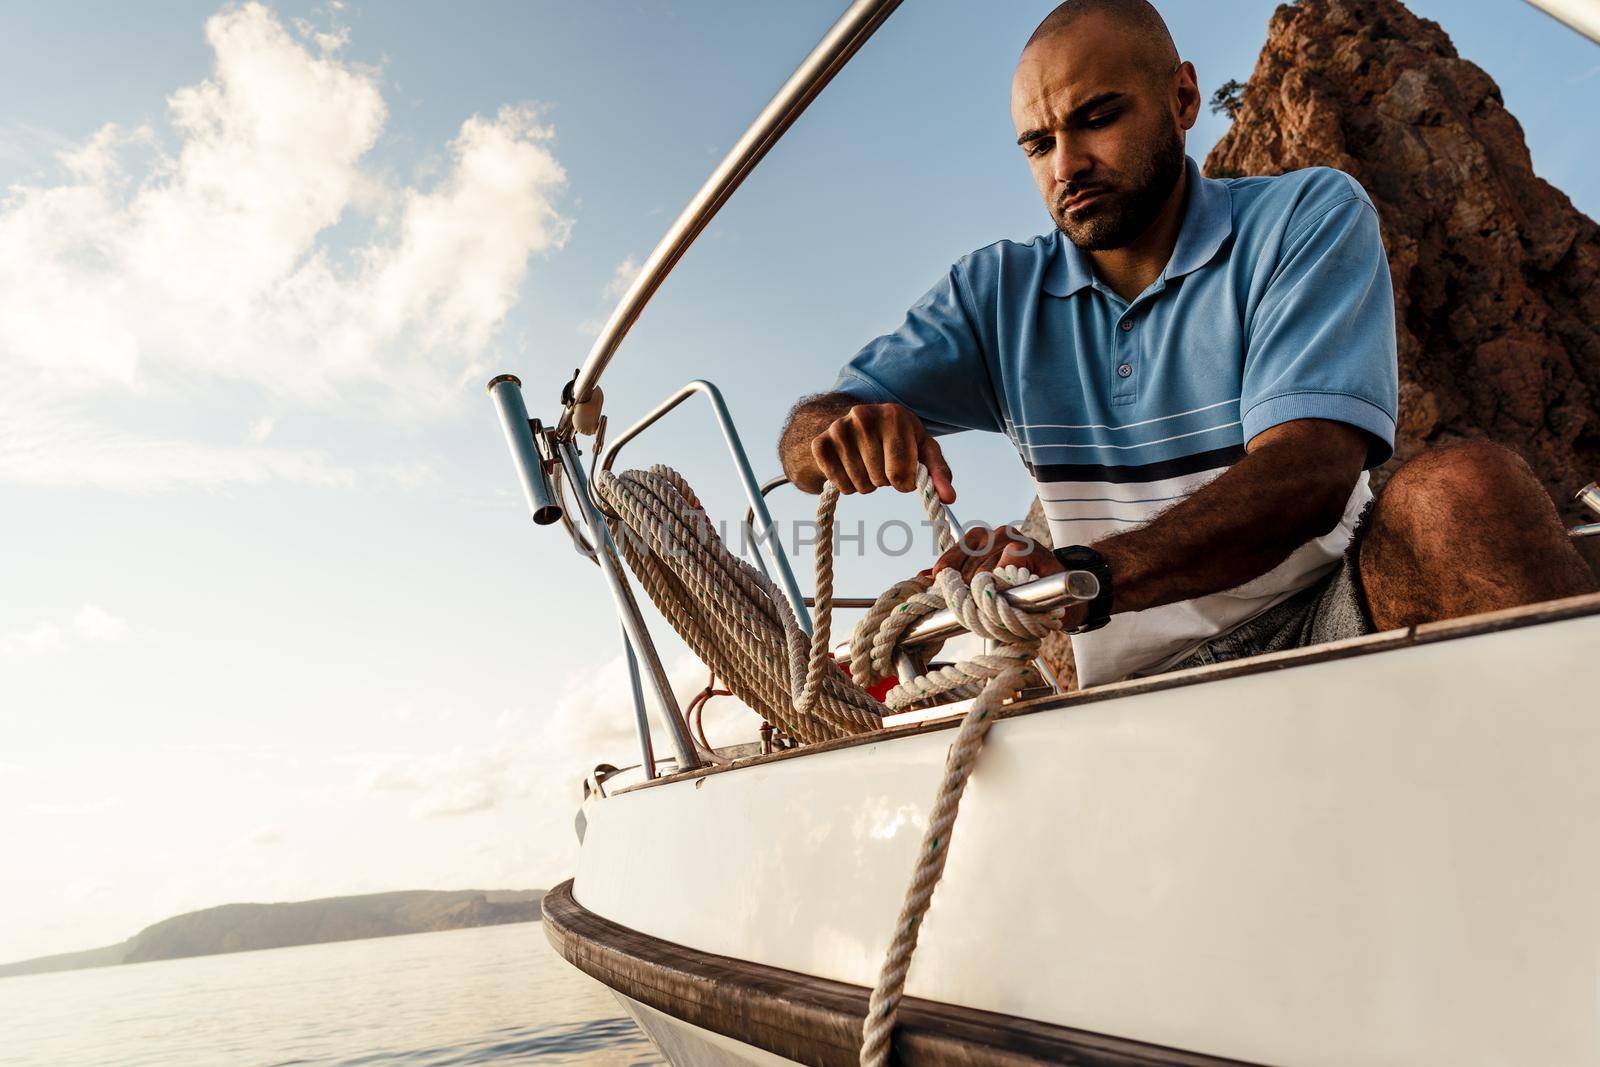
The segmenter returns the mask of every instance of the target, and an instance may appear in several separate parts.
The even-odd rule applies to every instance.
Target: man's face
[[[1012,111],[1020,145],[1055,224],[1076,245],[1092,252],[1124,247],[1146,231],[1168,199],[1184,165],[1184,136],[1198,112],[1199,95],[1190,63],[1167,72],[1127,30],[1103,15],[1084,15],[1064,33],[1035,43],[1023,53],[1012,84]]]

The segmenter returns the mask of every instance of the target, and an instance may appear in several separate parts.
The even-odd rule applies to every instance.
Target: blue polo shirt
[[[1382,463],[1392,452],[1398,391],[1393,295],[1375,208],[1357,181],[1334,169],[1313,168],[1275,177],[1206,180],[1190,158],[1188,203],[1175,249],[1161,275],[1130,303],[1095,278],[1090,259],[1057,231],[1025,243],[1002,241],[962,258],[910,311],[899,329],[869,343],[843,369],[833,389],[870,402],[896,401],[916,412],[935,435],[977,429],[1008,434],[1033,477],[1056,545],[1090,544],[1147,521],[1214,478],[1243,455],[1246,442],[1280,422],[1312,418],[1344,422],[1366,433],[1369,467]],[[1337,528],[1302,547],[1275,570],[1233,590],[1142,612],[1120,614],[1101,631],[1073,638],[1080,679],[1086,685],[1159,669],[1319,579],[1336,563],[1370,494],[1364,473]]]

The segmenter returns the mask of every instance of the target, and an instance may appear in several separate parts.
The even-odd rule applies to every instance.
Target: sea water
[[[536,922],[0,979],[0,1065],[216,1065],[316,1065],[437,1067],[480,1064],[592,1064],[610,1067],[664,1063],[608,991],[555,956]]]

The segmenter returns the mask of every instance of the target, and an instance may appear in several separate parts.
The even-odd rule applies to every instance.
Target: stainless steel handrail
[[[757,563],[761,564],[761,545],[765,543],[778,570],[781,585],[798,622],[808,635],[812,632],[812,621],[791,566],[782,546],[765,503],[763,489],[757,482],[746,452],[721,392],[712,382],[698,379],[686,384],[625,430],[606,447],[600,459],[600,469],[609,471],[622,448],[645,430],[694,395],[704,395],[708,400],[731,456],[750,506],[748,514],[760,521],[753,540]],[[597,507],[602,506],[599,500],[590,500]],[[765,575],[767,569],[762,564],[760,568]]]
[[[824,88],[900,4],[901,0],[855,0],[774,96],[694,196],[656,246],[606,322],[564,400],[566,406],[557,429],[565,436],[571,428],[572,407],[587,402],[626,334],[674,266],[751,171]]]
[[[650,727],[644,699],[639,665],[626,626],[621,626],[620,631],[630,683],[630,688],[636,723],[636,732],[641,748],[642,767],[646,780],[654,779],[657,772]]]
[[[1574,500],[1594,513],[1600,516],[1600,482],[1591,482],[1577,493]],[[1600,523],[1591,523],[1573,527],[1568,531],[1571,538],[1577,539],[1600,536]]]
[[[680,769],[695,768],[701,763],[670,682],[632,591],[622,570],[616,550],[601,514],[593,503],[576,445],[568,438],[556,444],[556,457],[572,487],[592,544],[631,648],[637,655],[656,695]],[[642,732],[641,745],[648,733]]]
[[[1010,599],[1033,608],[1046,608],[1089,601],[1099,594],[1099,581],[1091,571],[1072,570],[1050,575],[1027,584],[1014,586],[1008,592]],[[931,614],[915,625],[906,633],[902,644],[916,644],[949,637],[967,631],[955,614],[947,609]]]
[[[1574,496],[1574,501],[1587,508],[1596,515],[1600,515],[1600,483],[1590,482]]]

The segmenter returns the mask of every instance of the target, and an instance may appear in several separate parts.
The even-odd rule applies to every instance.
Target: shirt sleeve
[[[1243,373],[1242,426],[1246,442],[1275,425],[1298,419],[1323,419],[1350,424],[1364,431],[1370,441],[1366,467],[1375,467],[1392,456],[1398,398],[1398,381],[1395,313],[1390,276],[1375,210],[1363,197],[1355,196],[1337,203],[1290,235],[1249,327]]]
[[[832,389],[870,403],[899,403],[914,412],[933,435],[970,430],[1000,431],[1002,420],[982,348],[957,271],[953,269],[910,309],[900,329],[871,341],[843,367]]]

